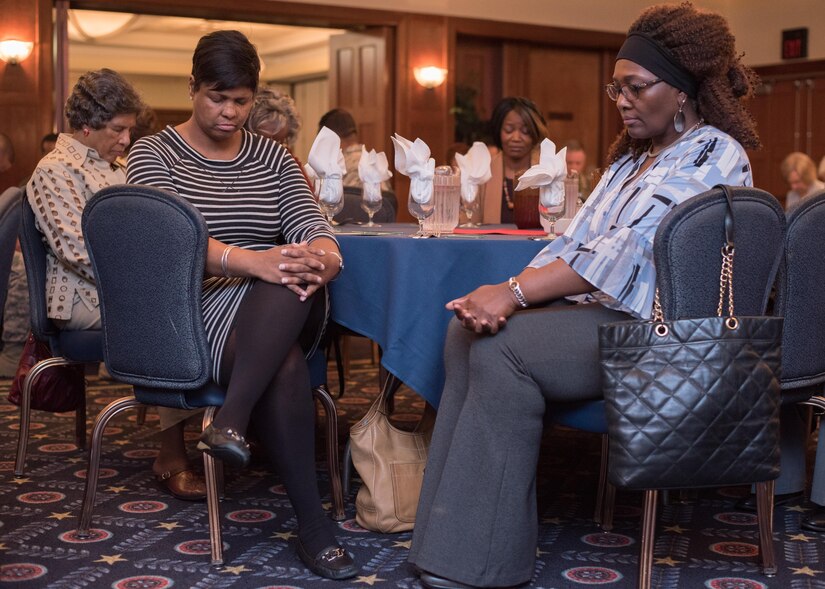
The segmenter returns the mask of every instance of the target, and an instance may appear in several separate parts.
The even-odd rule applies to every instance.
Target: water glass
[[[463,189],[461,192],[461,210],[464,214],[467,220],[461,227],[471,228],[480,226],[479,222],[473,222],[473,216],[481,209],[486,185],[468,185],[466,195]]]
[[[361,208],[368,216],[368,221],[365,226],[368,227],[378,227],[380,225],[373,222],[373,216],[382,208],[383,202],[383,197],[380,183],[365,182],[362,186],[362,193]]]
[[[435,169],[433,179],[433,191],[434,213],[424,221],[424,230],[436,236],[451,232],[458,226],[460,205],[460,172],[457,167],[445,166],[440,166]]]
[[[315,178],[314,190],[319,206],[326,216],[331,228],[334,224],[333,217],[343,209],[344,203],[342,178],[333,176],[325,177],[319,177]]]

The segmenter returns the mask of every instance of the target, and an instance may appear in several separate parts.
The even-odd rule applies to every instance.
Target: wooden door
[[[392,89],[392,55],[388,54],[392,47],[392,29],[388,27],[374,27],[358,33],[348,32],[330,37],[330,59],[329,84],[330,108],[341,107],[351,112],[358,126],[360,140],[367,148],[390,153],[390,142],[393,98]]]

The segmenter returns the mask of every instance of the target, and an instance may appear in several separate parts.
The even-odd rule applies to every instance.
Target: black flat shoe
[[[310,556],[301,543],[300,539],[298,539],[296,548],[297,554],[310,571],[316,575],[322,577],[335,580],[347,579],[356,576],[359,571],[352,558],[343,548],[337,545],[330,546],[322,550],[316,556]]]
[[[425,571],[420,571],[420,581],[423,587],[430,589],[473,589],[474,586],[451,580]]]
[[[805,530],[822,533],[825,532],[825,507],[817,506],[815,510],[804,518],[801,523],[801,528]]]
[[[757,502],[755,493],[737,501],[735,508],[737,511],[756,512],[757,510]],[[774,508],[779,507],[793,502],[802,499],[804,495],[802,491],[798,492],[784,494],[778,495],[774,495]]]
[[[228,465],[238,467],[245,467],[250,463],[251,455],[249,446],[241,435],[230,428],[215,428],[211,423],[201,434],[197,449],[203,451]]]

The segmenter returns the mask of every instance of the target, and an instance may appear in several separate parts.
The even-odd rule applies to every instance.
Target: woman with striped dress
[[[337,579],[352,577],[358,572],[350,555],[337,543],[332,522],[325,516],[318,492],[314,459],[314,406],[305,356],[313,352],[326,320],[325,286],[344,266],[337,244],[294,159],[278,143],[242,129],[253,104],[261,65],[254,46],[238,31],[217,31],[201,38],[194,53],[189,89],[194,111],[188,121],[137,141],[128,157],[127,182],[155,186],[186,199],[202,212],[210,232],[203,292],[204,319],[212,353],[214,378],[228,388],[225,404],[201,437],[199,448],[232,465],[245,466],[250,460],[245,438],[248,426],[253,427],[280,475],[298,519],[297,554],[316,575]]]

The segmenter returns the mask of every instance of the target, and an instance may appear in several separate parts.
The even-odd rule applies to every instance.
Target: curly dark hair
[[[761,146],[753,117],[745,105],[745,99],[751,96],[758,81],[757,74],[741,62],[741,55],[736,52],[734,37],[725,18],[719,14],[697,9],[689,1],[678,5],[657,5],[645,10],[630,27],[628,33],[643,32],[665,47],[682,67],[694,77],[698,84],[698,93],[694,103],[698,114],[709,124],[729,134],[747,148],[757,148]],[[650,140],[632,139],[625,128],[610,147],[608,160],[611,164],[629,152],[637,159],[650,145]]]
[[[99,129],[116,116],[124,114],[139,114],[144,108],[144,104],[134,87],[119,74],[107,67],[94,71],[90,71],[80,76],[65,104],[64,113],[71,129],[79,130],[86,126],[95,129]]]

